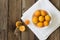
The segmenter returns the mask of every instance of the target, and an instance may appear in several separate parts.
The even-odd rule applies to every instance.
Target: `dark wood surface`
[[[7,40],[7,26],[8,28],[7,24],[8,20],[7,22],[8,14],[8,0],[0,0],[0,40]]]
[[[23,13],[37,1],[35,0],[0,0],[0,40],[38,40],[38,39],[28,27],[27,26],[27,30],[25,32],[21,32],[17,30],[18,31],[16,36],[15,34],[16,33],[14,33],[16,28],[15,23],[17,21],[21,19],[19,18],[21,18]],[[60,27],[50,35],[47,40],[60,40]],[[50,0],[56,7],[60,10],[60,0]]]

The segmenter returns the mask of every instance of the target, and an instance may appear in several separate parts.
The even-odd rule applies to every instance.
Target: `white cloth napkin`
[[[30,21],[30,23],[31,24],[27,25],[31,30],[38,38],[40,40],[46,40],[53,31],[54,31],[59,27],[60,23],[60,19],[59,16],[60,18],[60,13],[58,9],[54,6],[53,6],[51,2],[47,0],[40,0],[38,1],[30,8],[25,12],[21,18],[23,22],[27,19],[31,20]],[[38,9],[43,9],[47,10],[51,13],[52,17],[52,21],[50,25],[46,28],[37,28],[32,22],[32,16],[35,10],[37,10]]]

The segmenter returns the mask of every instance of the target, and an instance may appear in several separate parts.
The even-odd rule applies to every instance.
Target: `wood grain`
[[[21,34],[19,30],[19,35],[18,36],[14,35],[14,31],[16,27],[15,26],[16,21],[20,20],[21,14],[21,0],[9,0],[9,14],[8,19],[9,17],[8,24],[8,40],[21,40],[20,35]]]
[[[0,40],[7,40],[7,22],[8,10],[8,0],[0,0]]]

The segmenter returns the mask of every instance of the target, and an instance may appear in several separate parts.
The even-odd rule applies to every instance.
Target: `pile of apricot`
[[[38,27],[44,27],[49,25],[51,18],[47,11],[43,10],[36,10],[33,15],[32,18],[32,22]]]
[[[24,32],[26,28],[25,28],[24,24],[23,26],[21,21],[17,21],[16,24],[16,28],[17,28],[22,32]]]
[[[24,32],[26,29],[25,25],[23,25],[21,21],[17,21],[16,24],[16,28],[17,28],[22,32]],[[27,19],[27,21],[26,19],[24,23],[27,25],[31,22]]]

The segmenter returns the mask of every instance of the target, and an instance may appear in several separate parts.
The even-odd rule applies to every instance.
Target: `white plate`
[[[49,0],[40,0],[38,1],[30,8],[23,14],[22,18],[21,18],[23,22],[27,19],[31,20],[30,21],[30,23],[31,24],[27,25],[33,32],[40,40],[44,39],[43,40],[48,38],[49,35],[55,30],[59,27],[60,21],[60,14],[58,13],[60,13],[58,9],[54,6],[53,5]],[[52,23],[48,26],[49,27],[45,29],[37,28],[32,22],[32,16],[35,11],[39,9],[43,9],[47,10],[51,13],[52,17]]]

